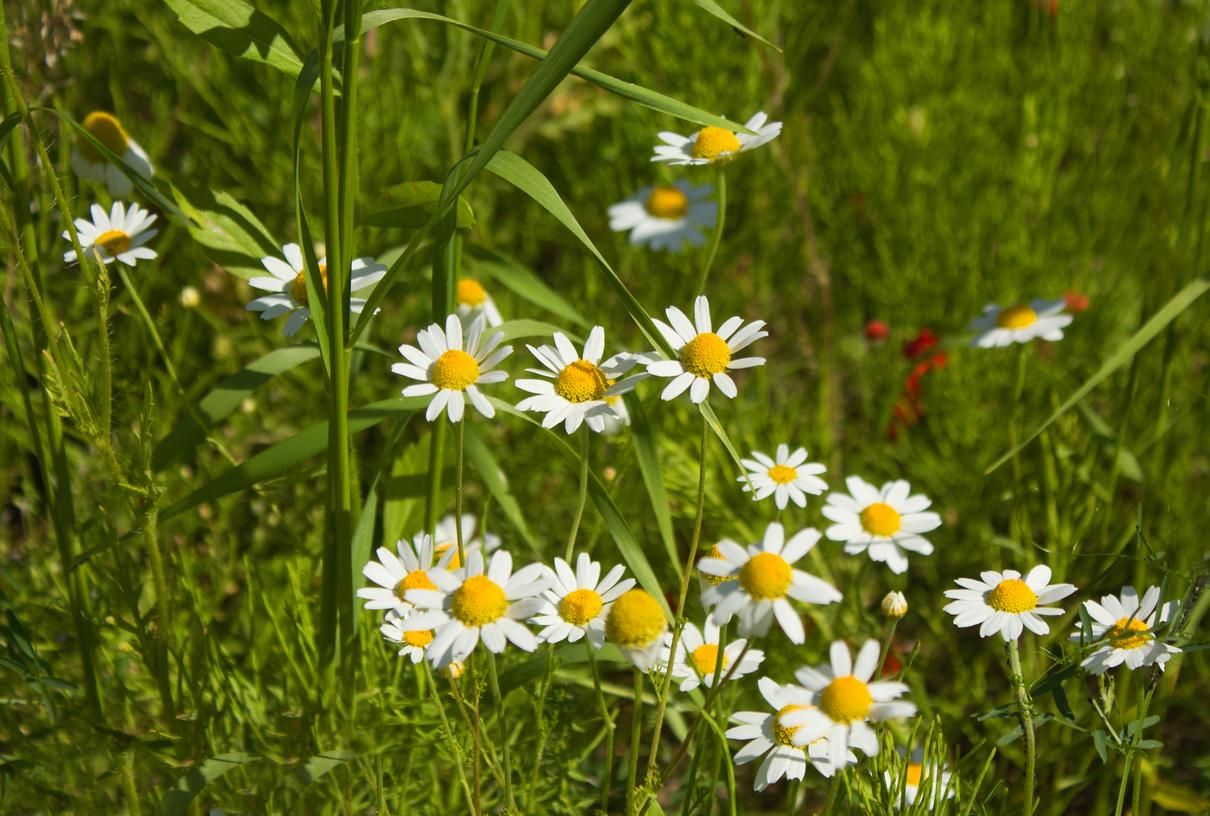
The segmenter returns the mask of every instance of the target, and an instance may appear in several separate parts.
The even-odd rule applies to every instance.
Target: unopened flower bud
[[[463,663],[459,661],[453,661],[444,669],[446,676],[453,680],[458,680],[463,675],[465,668]]]
[[[881,603],[881,610],[886,617],[892,620],[898,620],[904,617],[908,611],[908,603],[903,593],[896,591],[891,591],[884,598]]]

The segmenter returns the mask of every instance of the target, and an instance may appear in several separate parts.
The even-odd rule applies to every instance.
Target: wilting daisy
[[[699,571],[725,580],[721,583],[711,586],[702,592],[702,604],[711,610],[711,618],[720,625],[727,624],[736,613],[740,613],[740,634],[766,635],[774,618],[791,641],[800,645],[806,639],[803,624],[789,599],[812,604],[829,604],[840,600],[842,596],[837,589],[817,577],[791,567],[813,548],[820,538],[820,533],[812,527],[802,530],[786,541],[783,525],[775,522],[768,525],[761,543],[750,545],[746,550],[733,541],[724,539],[717,546],[719,557],[708,556],[699,562]]]
[[[1005,641],[1017,640],[1025,627],[1042,636],[1049,632],[1049,626],[1041,616],[1063,615],[1063,609],[1044,605],[1061,600],[1075,592],[1077,587],[1069,583],[1049,585],[1052,570],[1044,564],[1033,568],[1023,579],[1018,571],[1013,570],[981,572],[980,580],[961,578],[955,580],[962,588],[945,591],[945,595],[954,600],[944,607],[944,611],[955,617],[954,624],[960,628],[980,625],[980,637],[987,637],[999,632]]]
[[[823,464],[806,462],[808,455],[805,448],[798,448],[792,454],[787,444],[779,444],[773,458],[759,451],[753,451],[751,459],[741,459],[741,463],[749,473],[736,480],[742,483],[744,492],[754,492],[754,500],[758,501],[773,495],[778,509],[784,509],[790,499],[800,507],[806,507],[806,494],[819,495],[827,489],[827,484],[817,476],[827,471]]]
[[[745,123],[747,130],[756,131],[754,135],[737,133],[721,127],[706,126],[689,137],[667,131],[657,134],[664,144],[655,146],[652,161],[676,165],[701,165],[728,162],[740,154],[765,144],[778,136],[782,128],[782,122],[768,123],[768,116],[763,112],[758,112]]]
[[[433,642],[433,632],[429,629],[412,629],[409,619],[415,616],[410,612],[401,614],[393,610],[388,612],[380,628],[381,633],[387,640],[400,646],[398,656],[409,657],[413,664],[419,663],[424,657],[427,647]]]
[[[261,263],[271,275],[251,278],[248,283],[254,288],[271,293],[251,301],[247,306],[248,310],[261,313],[261,320],[270,320],[290,313],[283,330],[285,337],[293,337],[310,318],[303,254],[298,244],[290,243],[282,247],[284,259],[271,256],[261,258]],[[358,291],[371,287],[385,276],[388,268],[369,257],[354,259],[351,265],[350,291]],[[328,277],[326,258],[317,261],[325,292],[327,291]],[[367,302],[361,298],[350,298],[350,312],[360,314]]]
[[[863,644],[854,663],[849,649],[843,641],[833,641],[830,650],[830,663],[813,668],[803,667],[796,672],[797,681],[811,693],[811,708],[798,709],[778,715],[778,724],[787,728],[797,728],[791,740],[798,745],[805,745],[821,737],[827,737],[831,764],[841,769],[854,760],[846,755],[846,747],[855,748],[870,756],[878,754],[878,739],[867,723],[913,716],[917,710],[914,704],[896,699],[909,690],[905,683],[885,681],[869,682],[878,667],[880,645],[871,638]]]
[[[605,635],[605,624],[612,602],[633,587],[636,581],[622,578],[624,567],[618,564],[601,579],[601,565],[591,559],[587,553],[581,553],[577,559],[575,571],[562,558],[556,558],[553,570],[547,569],[547,588],[542,592],[543,606],[531,622],[544,628],[538,635],[540,641],[548,643],[577,642],[586,635],[593,646],[599,649],[603,646]]]
[[[803,710],[812,707],[812,693],[793,685],[780,685],[765,676],[758,681],[759,690],[773,712],[738,711],[730,717],[737,725],[726,731],[726,738],[748,741],[736,754],[734,760],[736,765],[746,764],[762,756],[766,757],[757,770],[753,787],[758,793],[783,778],[790,780],[803,780],[808,759],[818,772],[825,777],[833,776],[836,769],[829,759],[830,751],[826,737],[819,738],[804,747],[794,743],[793,736],[799,728],[782,726],[779,722],[779,717],[792,711]],[[845,754],[846,763],[855,763],[858,758],[846,749]]]
[[[705,244],[705,233],[714,227],[717,219],[717,202],[711,200],[712,186],[707,184],[697,185],[679,180],[670,185],[659,185],[641,188],[634,196],[609,207],[610,229],[616,232],[630,231],[630,244],[637,246],[649,245],[653,250],[683,251],[686,245],[699,246]]]
[[[543,564],[532,564],[512,573],[512,555],[502,549],[493,554],[485,570],[483,554],[476,552],[468,554],[466,570],[456,573],[441,569],[433,569],[428,573],[436,589],[410,589],[405,598],[418,608],[407,622],[417,629],[434,629],[434,638],[427,651],[430,661],[439,668],[455,661],[464,661],[480,641],[493,653],[502,653],[508,641],[527,652],[535,651],[538,639],[522,622],[533,616],[544,605],[538,595],[546,586]]]
[[[941,526],[941,517],[935,512],[924,512],[931,504],[930,499],[920,494],[910,495],[910,484],[903,480],[888,482],[880,489],[856,476],[846,478],[849,495],[836,492],[829,494],[823,514],[835,523],[826,530],[829,540],[845,542],[845,553],[858,554],[867,551],[872,561],[883,562],[896,574],[906,572],[908,565],[907,551],[929,556],[934,546],[920,535]]]
[[[433,422],[444,410],[452,423],[462,421],[466,399],[485,417],[492,418],[496,411],[477,386],[502,382],[508,377],[507,372],[491,370],[512,352],[512,346],[500,346],[504,336],[499,330],[484,339],[485,319],[483,315],[476,316],[468,327],[464,343],[462,322],[456,313],[446,317],[445,331],[436,323],[417,333],[417,346],[402,344],[398,349],[408,362],[392,364],[391,370],[397,374],[421,382],[402,389],[403,397],[434,395],[426,412],[426,421]]]
[[[480,281],[470,278],[463,278],[457,281],[455,296],[456,308],[458,314],[465,320],[473,319],[477,314],[483,314],[489,326],[496,327],[503,323],[502,317],[493,300]]]
[[[663,400],[672,400],[688,389],[692,403],[700,403],[706,399],[712,381],[727,398],[736,397],[737,387],[726,371],[763,365],[766,359],[759,357],[733,358],[734,354],[767,335],[763,329],[765,321],[759,320],[745,324],[742,318],[735,316],[724,322],[717,333],[713,332],[708,299],[700,294],[694,302],[695,322],[690,322],[687,316],[675,306],[666,309],[669,325],[657,319],[652,320],[677,355],[676,359],[653,358],[647,365],[647,372],[654,376],[673,378],[660,395]]]
[[[711,688],[718,679],[715,672],[719,655],[720,627],[708,617],[701,629],[691,623],[686,623],[678,640],[676,660],[672,659],[670,642],[662,649],[660,663],[670,665],[673,678],[681,680],[680,691],[689,691],[703,684]],[[738,679],[756,670],[764,660],[764,652],[750,648],[744,653],[747,640],[739,639],[727,644],[723,649],[722,663],[720,675],[725,680]],[[738,660],[739,664],[733,670],[731,665]]]
[[[113,114],[102,111],[94,111],[86,116],[82,125],[93,137],[142,177],[150,178],[153,174],[153,169],[146,153],[127,133],[120,122]],[[131,180],[114,164],[98,151],[92,143],[84,139],[79,139],[73,148],[71,158],[72,169],[79,177],[92,181],[105,183],[111,195],[121,197],[129,195],[133,186]]]
[[[652,595],[641,589],[633,588],[624,593],[614,601],[606,616],[605,627],[605,639],[617,646],[641,671],[648,672],[656,665],[659,657],[664,635],[668,628],[668,618],[659,603]]]
[[[92,220],[80,218],[74,221],[78,240],[83,250],[93,252],[106,265],[116,260],[133,268],[138,260],[150,260],[157,257],[157,253],[145,244],[157,234],[157,230],[147,228],[155,221],[156,216],[143,209],[137,204],[131,203],[128,210],[123,202],[115,201],[108,215],[99,204],[93,204],[90,209]],[[72,263],[78,259],[74,249],[64,253],[64,263]],[[70,234],[64,230],[63,237],[70,241]]]
[[[969,329],[977,334],[971,344],[978,348],[1002,347],[1017,343],[1026,343],[1038,338],[1052,342],[1063,339],[1063,329],[1072,322],[1072,315],[1063,313],[1066,303],[1064,299],[1050,301],[1037,299],[1028,304],[1019,304],[1007,307],[990,304],[984,308],[984,312],[970,323]]]
[[[456,517],[452,513],[438,521],[435,527],[433,538],[433,550],[436,556],[444,560],[449,554],[449,563],[445,568],[453,571],[461,566],[457,548],[457,538]],[[499,536],[489,532],[477,536],[478,518],[473,514],[465,513],[462,516],[462,526],[463,548],[467,553],[482,546],[485,556],[494,552],[502,544]]]
[[[432,537],[424,533],[417,533],[410,542],[401,539],[396,544],[397,555],[385,547],[379,547],[377,551],[378,561],[368,561],[362,570],[364,576],[378,586],[358,588],[356,595],[366,601],[365,608],[369,610],[392,610],[401,614],[409,612],[413,606],[404,598],[409,589],[436,589],[428,573],[435,567],[445,570],[454,569],[450,565],[451,557],[456,555],[456,551],[449,551],[439,555],[435,551]]]
[[[544,367],[526,370],[545,379],[520,379],[516,381],[517,387],[533,395],[522,400],[517,406],[518,410],[544,413],[543,427],[552,428],[563,422],[565,432],[572,433],[584,424],[597,433],[605,431],[607,417],[616,416],[615,409],[605,398],[618,396],[633,387],[635,378],[617,382],[617,378],[634,363],[631,355],[620,354],[602,363],[604,348],[604,328],[596,325],[591,330],[581,356],[564,333],[554,332],[554,346],[527,347],[531,353]]]
[[[1097,675],[1124,663],[1132,670],[1155,664],[1163,670],[1171,655],[1182,651],[1178,647],[1162,642],[1155,637],[1155,630],[1167,623],[1175,616],[1177,602],[1169,602],[1159,605],[1160,588],[1154,585],[1146,591],[1141,602],[1134,587],[1126,585],[1119,596],[1105,595],[1100,602],[1086,600],[1083,605],[1092,620],[1090,632],[1077,631],[1070,636],[1072,641],[1090,643],[1105,641],[1080,664],[1090,673]],[[1077,628],[1082,630],[1082,624],[1077,622]]]
[[[922,796],[926,797],[926,807],[930,812],[944,799],[952,799],[955,793],[951,784],[952,773],[934,764],[925,765],[922,749],[917,748],[907,760],[905,773],[893,775],[890,771],[884,772],[884,779],[889,790],[893,793],[899,788],[899,782],[903,780],[901,803],[901,807],[905,809],[915,804],[918,798]],[[901,756],[905,753],[900,749]]]

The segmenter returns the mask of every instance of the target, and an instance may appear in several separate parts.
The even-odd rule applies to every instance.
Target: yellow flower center
[[[425,570],[417,569],[407,574],[396,586],[394,591],[397,597],[402,601],[406,600],[406,592],[411,589],[422,589],[435,590],[437,586],[430,580]]]
[[[718,373],[725,371],[731,359],[731,350],[725,341],[717,334],[707,332],[699,334],[683,346],[680,352],[681,363],[685,370],[699,377],[708,378]]]
[[[835,722],[845,724],[865,719],[872,705],[873,701],[867,684],[851,675],[836,677],[821,694],[819,700],[819,708]]]
[[[84,119],[83,126],[93,137],[113,153],[121,157],[128,149],[129,139],[118,119],[110,113],[95,110]],[[82,140],[79,146],[80,153],[89,161],[96,163],[107,161],[106,157],[101,154],[92,143]]]
[[[578,403],[594,400],[601,400],[604,396],[607,385],[607,380],[600,368],[588,360],[580,359],[568,365],[558,374],[554,386],[555,392],[569,402]]]
[[[802,746],[798,746],[793,743],[793,736],[802,726],[787,727],[781,724],[780,720],[785,714],[795,711],[808,709],[812,706],[789,704],[780,708],[775,716],[772,728],[775,742],[780,745],[802,750]]]
[[[300,270],[291,284],[289,291],[292,300],[300,306],[308,304],[308,296],[306,284],[306,275],[305,270]],[[320,263],[319,268],[321,278],[325,293],[327,292],[328,278],[326,263]]]
[[[872,535],[888,537],[899,531],[901,527],[901,518],[899,513],[886,503],[878,502],[866,507],[860,514],[860,519],[863,529]]]
[[[685,217],[688,207],[688,200],[684,192],[674,186],[655,186],[647,198],[646,209],[650,215],[660,219],[677,220]]]
[[[923,768],[922,763],[909,763],[906,770],[906,785],[912,787],[919,787],[922,778]]]
[[[1011,329],[1019,329],[1027,327],[1035,323],[1038,318],[1037,313],[1029,305],[1015,305],[1002,310],[996,318],[997,327]]]
[[[987,594],[985,599],[988,605],[998,611],[1013,613],[1020,613],[1034,609],[1037,605],[1037,594],[1022,580],[1013,578],[1003,580]]]
[[[404,632],[403,639],[405,644],[414,647],[424,649],[432,642],[434,636],[431,630],[416,630]]]
[[[719,649],[717,644],[704,644],[693,651],[691,657],[695,667],[699,674],[706,676],[713,675],[718,662]],[[730,662],[724,651],[722,658],[722,668],[726,669]]]
[[[452,595],[450,610],[454,617],[468,627],[480,627],[493,622],[503,616],[507,610],[508,604],[504,590],[496,583],[484,575],[470,576]]]
[[[452,548],[456,549],[456,541],[447,541],[435,545],[434,551],[435,555],[439,558]],[[451,571],[459,569],[461,565],[459,554],[455,551],[445,568]]]
[[[698,132],[691,151],[693,157],[713,161],[740,150],[741,145],[735,133],[723,128],[708,125]]]
[[[791,583],[792,573],[790,565],[780,556],[770,552],[761,552],[751,557],[741,569],[739,579],[741,584],[751,597],[758,600],[775,599],[784,597]]]
[[[456,302],[460,305],[475,307],[482,305],[488,296],[484,288],[478,281],[468,278],[463,278],[458,281],[456,289]]]
[[[722,576],[718,576],[703,572],[699,570],[700,577],[708,584],[715,586],[725,583],[732,579]],[[707,557],[722,560],[724,559],[724,555],[716,543],[708,552]]]
[[[558,611],[561,618],[565,621],[576,626],[583,627],[596,618],[603,608],[603,601],[600,595],[592,589],[578,589],[569,593],[560,601]]]
[[[1108,634],[1109,641],[1113,648],[1130,650],[1142,647],[1148,644],[1154,638],[1145,622],[1136,618],[1123,618],[1118,620]]]
[[[641,589],[631,589],[618,598],[612,605],[605,624],[606,639],[619,646],[637,648],[649,646],[667,630],[667,620],[660,606],[653,596]]]
[[[102,248],[110,257],[114,257],[126,251],[130,248],[132,241],[131,236],[125,232],[120,230],[109,230],[99,235],[95,240],[94,245]]]
[[[463,351],[455,349],[450,349],[441,354],[433,364],[431,370],[432,382],[441,389],[456,390],[463,390],[477,381],[480,374],[479,365],[472,356]]]
[[[768,476],[775,482],[779,484],[787,484],[793,482],[797,476],[796,468],[790,467],[786,465],[778,464],[768,470]]]

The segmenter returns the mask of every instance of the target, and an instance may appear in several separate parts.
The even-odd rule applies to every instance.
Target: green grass
[[[495,705],[484,662],[433,700],[431,681],[380,639],[377,614],[355,609],[355,648],[329,661],[323,595],[351,588],[324,582],[325,552],[352,554],[354,577],[368,552],[424,527],[432,429],[395,400],[402,381],[388,372],[398,344],[429,323],[446,274],[480,276],[507,318],[540,321],[581,337],[601,323],[613,350],[648,348],[633,313],[690,307],[705,252],[669,256],[633,248],[608,229],[607,207],[655,180],[708,180],[710,169],[668,169],[648,161],[657,131],[697,128],[577,78],[564,79],[502,143],[552,184],[634,303],[564,223],[490,167],[465,188],[456,238],[423,237],[350,357],[352,525],[354,546],[327,531],[330,394],[319,352],[280,350],[316,341],[312,323],[292,341],[245,309],[260,254],[298,237],[290,73],[194,35],[164,4],[121,0],[88,6],[42,36],[41,13],[61,14],[67,3],[5,4],[13,76],[3,80],[5,118],[35,109],[5,137],[0,238],[5,264],[5,364],[0,367],[0,811],[7,813],[469,813],[455,768],[475,753],[463,706],[482,698],[485,812],[504,812],[503,749],[508,744],[516,812],[582,814],[598,806],[605,754],[598,704],[582,647],[528,656],[511,649],[498,664],[504,709]],[[854,473],[876,483],[903,477],[932,499],[945,524],[903,577],[822,541],[809,565],[846,593],[838,606],[804,608],[808,642],[795,648],[774,628],[759,674],[790,683],[795,668],[825,661],[829,642],[886,636],[877,604],[889,589],[905,591],[911,608],[894,637],[919,716],[882,729],[883,750],[831,783],[809,769],[796,812],[884,813],[894,805],[881,780],[896,747],[928,746],[957,776],[948,814],[1021,813],[1025,759],[1003,645],[954,628],[942,595],[956,577],[1045,563],[1078,588],[1048,637],[1022,640],[1024,675],[1035,684],[1039,814],[1196,813],[1210,809],[1203,622],[1208,480],[1207,301],[1198,299],[1002,467],[987,469],[1043,423],[1177,294],[1206,275],[1208,11],[1203,2],[1064,3],[1054,16],[1033,2],[719,2],[784,53],[745,38],[692,2],[641,0],[625,11],[579,64],[735,121],[762,109],[785,123],[781,138],[727,167],[727,226],[707,287],[717,319],[735,313],[768,321],[770,337],[754,347],[769,363],[742,375],[738,400],[710,399],[722,428],[741,455],[789,441],[826,463],[833,490]],[[473,97],[482,39],[434,21],[396,20],[365,34],[356,85],[359,182],[350,230],[358,253],[393,262],[434,212],[434,195],[467,144],[467,110],[478,103],[473,143],[486,143],[540,63],[497,44]],[[650,429],[592,441],[593,491],[577,539],[606,565],[643,558],[673,605],[695,525],[699,419],[647,382],[637,392]],[[578,443],[505,412],[469,425],[465,500],[522,563],[561,556],[578,504]],[[78,136],[51,108],[78,122],[96,108],[113,110],[152,158],[161,202],[133,194],[158,214],[157,259],[107,281],[95,264],[63,265],[63,208],[78,218],[109,193],[72,176],[68,157]],[[1162,677],[1119,669],[1103,685],[1079,672],[1072,631],[1080,604],[1127,585],[1164,585],[1166,598],[1191,599],[1182,646]],[[702,698],[673,691],[657,769],[694,729],[695,786],[684,762],[659,796],[665,813],[787,813],[786,783],[754,794],[752,765],[735,767],[732,803],[720,734],[696,722]],[[1071,292],[1090,298],[1061,343],[1024,346],[1027,378],[1015,400],[1017,351],[968,349],[966,325],[984,306]],[[701,541],[757,541],[776,508],[747,501],[724,445],[710,437]],[[612,813],[622,812],[634,705],[629,669],[612,649],[600,655],[604,698],[616,721]],[[912,366],[899,347],[927,326],[941,337],[947,364],[922,378],[922,419],[890,440],[885,430]],[[302,117],[298,192],[317,243],[325,237],[319,86]],[[537,1],[510,4],[499,33],[550,50],[578,9]],[[319,44],[314,3],[256,2],[305,57]],[[1117,751],[1093,707],[1110,698],[1115,729],[1135,722],[1153,681],[1142,745]],[[491,28],[494,3],[415,3],[478,28]],[[763,707],[753,676],[725,687],[715,714]],[[454,432],[447,433],[436,516],[454,510]],[[519,375],[544,328],[519,323],[509,373]],[[218,396],[219,385],[269,353],[285,364]],[[827,527],[816,500],[780,515],[789,528]],[[675,540],[666,542],[650,496],[656,461]],[[887,342],[867,342],[862,327],[876,317],[892,327]],[[643,707],[641,764],[652,734],[653,698]],[[491,394],[514,405],[522,395],[510,382]],[[212,487],[236,463],[250,476]],[[686,616],[702,620],[695,580]]]

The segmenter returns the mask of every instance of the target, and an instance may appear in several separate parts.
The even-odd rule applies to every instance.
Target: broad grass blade
[[[179,778],[167,792],[157,808],[157,816],[182,816],[188,812],[190,804],[201,790],[233,769],[258,761],[257,757],[244,753],[229,753],[208,758]]]
[[[239,57],[267,64],[293,77],[298,75],[303,65],[303,61],[286,31],[274,20],[241,0],[164,0],[184,26],[220,49]]]

